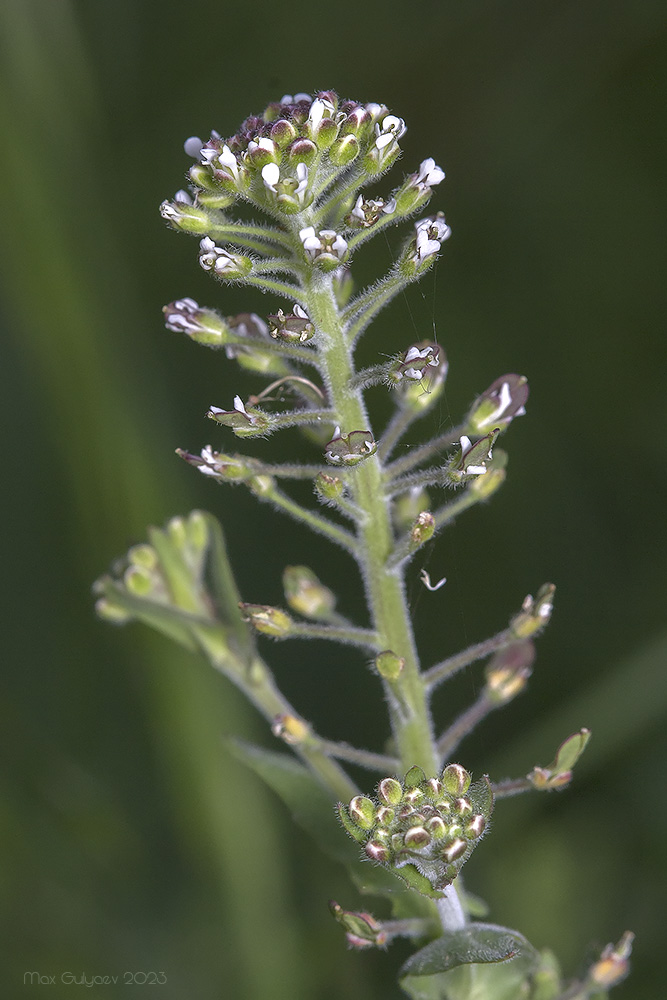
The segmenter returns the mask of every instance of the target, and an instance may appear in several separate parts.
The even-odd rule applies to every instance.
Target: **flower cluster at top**
[[[178,191],[173,201],[161,204],[162,215],[173,227],[202,235],[200,265],[226,280],[240,280],[253,270],[253,259],[218,245],[210,211],[225,210],[237,200],[253,204],[279,221],[297,239],[304,259],[322,270],[335,270],[348,260],[352,247],[383,227],[416,213],[429,199],[433,189],[446,176],[432,158],[427,159],[387,197],[368,197],[358,191],[365,183],[385,173],[400,156],[399,140],[407,130],[404,121],[380,104],[340,100],[332,90],[312,96],[306,94],[286,95],[278,102],[269,104],[261,115],[248,117],[235,134],[225,139],[214,131],[206,142],[195,136],[186,140],[185,151],[197,161],[189,170],[190,189]],[[441,215],[418,221],[403,268],[417,272],[431,263],[451,231]],[[274,251],[283,249],[276,234],[255,226],[254,244],[230,232],[231,239],[261,253],[272,242]]]

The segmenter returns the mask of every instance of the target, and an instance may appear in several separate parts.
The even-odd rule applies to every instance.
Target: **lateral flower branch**
[[[355,884],[389,900],[394,920],[330,905],[354,948],[383,947],[400,935],[414,940],[419,948],[398,975],[409,996],[490,1000],[501,994],[535,998],[598,997],[627,971],[631,937],[609,946],[584,978],[567,986],[550,955],[538,953],[518,932],[472,919],[470,899],[461,889],[461,870],[488,831],[494,800],[532,789],[547,790],[565,786],[590,734],[584,729],[563,743],[552,765],[500,783],[472,776],[459,761],[462,743],[487,715],[519,695],[528,683],[535,656],[534,640],[551,617],[554,587],[548,583],[527,599],[504,631],[423,669],[406,598],[405,577],[418,551],[456,517],[494,494],[506,478],[507,455],[496,443],[525,410],[529,391],[526,378],[513,372],[497,377],[456,424],[393,457],[405,433],[438,403],[444,388],[449,362],[441,344],[427,339],[404,344],[396,355],[359,370],[355,358],[356,344],[382,309],[435,266],[451,233],[443,213],[428,206],[445,173],[431,156],[417,163],[392,186],[383,179],[399,158],[406,123],[382,104],[342,100],[333,91],[288,95],[245,120],[233,136],[189,137],[184,150],[192,159],[186,186],[159,208],[167,226],[198,238],[198,265],[219,283],[253,286],[272,297],[271,313],[227,316],[188,297],[164,306],[165,326],[265,381],[246,399],[231,384],[207,409],[216,441],[176,453],[215,483],[238,485],[342,548],[358,568],[368,603],[368,623],[350,622],[336,611],[336,595],[307,566],[285,568],[285,610],[262,603],[261,591],[240,600],[220,524],[199,511],[149,532],[149,542],[132,547],[122,567],[96,582],[97,612],[110,622],[142,621],[205,657],[245,693],[267,720],[275,737],[299,758],[239,744],[236,752],[277,791],[309,830],[330,846],[335,802],[340,823],[338,857],[345,856]],[[368,652],[390,715],[391,750],[358,748],[316,732],[282,694],[260,649],[270,640],[311,638],[359,646]],[[484,686],[476,702],[452,720],[433,717],[431,694],[457,672],[487,658]],[[352,278],[355,253],[376,235],[402,227],[392,265],[367,287],[355,289]],[[289,427],[303,442],[292,462],[266,462],[232,449],[232,439],[264,438]],[[385,428],[376,429],[367,410],[366,391],[384,384],[395,408]],[[343,764],[379,770],[383,777],[369,795],[358,789]],[[315,500],[308,505],[290,495],[290,480],[311,481]],[[446,600],[445,591],[421,571],[432,602]]]

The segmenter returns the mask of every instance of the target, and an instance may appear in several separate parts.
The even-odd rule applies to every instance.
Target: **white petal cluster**
[[[188,334],[196,332],[201,329],[201,325],[194,317],[199,311],[199,305],[193,298],[184,298],[173,303],[169,310],[165,320],[165,325],[167,329],[176,332],[184,332]]]
[[[426,218],[415,223],[416,235],[416,247],[415,262],[421,263],[441,250],[441,244],[451,236],[451,228],[445,223],[444,218],[436,216]]]
[[[324,117],[331,117],[334,111],[334,106],[329,100],[317,98],[313,101],[309,112],[308,119],[312,129],[316,131],[321,122]]]
[[[398,375],[409,380],[419,382],[424,378],[426,368],[431,367],[438,367],[440,364],[440,358],[431,345],[429,345],[421,349],[413,345],[406,353],[403,364],[410,365]],[[420,366],[416,363],[420,361],[423,362]]]
[[[428,158],[421,163],[415,179],[416,185],[423,192],[441,183],[445,178],[445,173],[440,167],[436,165],[433,158]]]
[[[204,270],[213,271],[217,274],[222,275],[234,275],[238,273],[239,269],[239,262],[236,256],[222,248],[217,246],[213,240],[209,237],[205,237],[200,242],[200,250],[199,261],[200,265]]]
[[[283,183],[287,180],[285,190],[290,189],[290,196],[300,204],[304,203],[308,186],[309,169],[305,163],[298,163],[296,167],[296,186],[292,179],[283,179]],[[278,186],[281,180],[280,175],[280,169],[277,163],[272,162],[265,165],[260,172],[266,189],[277,195],[279,194]]]
[[[378,150],[382,151],[391,144],[396,142],[404,135],[407,130],[404,120],[394,115],[387,115],[382,121],[375,124],[375,146]]]
[[[304,250],[311,261],[315,260],[319,257],[325,255],[342,260],[348,250],[348,245],[345,239],[334,230],[320,230],[318,234],[312,226],[301,230],[299,234]]]

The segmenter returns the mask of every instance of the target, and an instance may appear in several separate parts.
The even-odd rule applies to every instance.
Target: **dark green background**
[[[531,380],[529,415],[510,429],[510,480],[489,506],[466,514],[429,552],[429,570],[450,579],[436,597],[414,587],[417,629],[426,664],[502,627],[525,595],[549,579],[559,584],[556,612],[541,646],[531,689],[461,749],[466,764],[501,778],[548,761],[559,739],[586,724],[595,734],[572,789],[561,795],[504,803],[468,874],[468,887],[491,902],[493,920],[517,926],[538,945],[552,945],[572,973],[593,949],[632,927],[638,934],[634,975],[617,997],[655,999],[664,963],[665,735],[664,515],[665,477],[664,225],[665,21],[663,2],[604,0],[253,5],[111,0],[5,0],[0,7],[0,123],[4,444],[4,675],[0,721],[3,738],[1,876],[7,996],[43,994],[22,985],[24,971],[97,975],[165,970],[167,985],[105,987],[93,995],[300,1000],[398,996],[391,979],[404,952],[349,954],[325,907],[329,895],[350,906],[359,902],[344,876],[295,831],[282,807],[229,757],[221,737],[240,732],[273,746],[264,726],[225,683],[190,656],[135,628],[112,630],[91,615],[90,583],[152,523],[201,505],[222,515],[244,599],[279,602],[282,566],[306,560],[342,594],[343,609],[363,620],[359,589],[347,559],[256,504],[244,491],[221,491],[173,457],[177,445],[197,450],[213,437],[204,409],[262,385],[162,328],[160,306],[185,294],[228,312],[273,312],[277,301],[214,285],[196,265],[196,244],[163,228],[156,206],[184,183],[183,138],[215,128],[229,135],[242,118],[287,92],[333,87],[344,96],[384,102],[407,120],[404,170],[431,154],[448,172],[434,199],[455,230],[436,271],[383,314],[362,348],[368,362],[436,329],[451,363],[447,394],[430,427],[460,416],[472,398],[503,371],[522,371]],[[285,689],[324,734],[379,747],[387,733],[376,681],[348,649],[286,644],[267,648]],[[388,265],[391,248],[381,240],[360,257],[358,273],[367,281]],[[470,701],[479,685],[479,666],[455,684],[449,711]],[[295,455],[295,433],[270,448]],[[76,987],[54,986],[43,995],[76,997]],[[378,412],[387,413],[384,390],[372,390]],[[223,432],[212,443],[234,448]]]

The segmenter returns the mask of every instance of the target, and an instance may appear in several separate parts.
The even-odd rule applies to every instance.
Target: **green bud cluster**
[[[460,764],[449,764],[439,777],[427,778],[421,768],[413,766],[401,782],[391,776],[379,781],[374,798],[357,794],[347,805],[339,804],[338,813],[347,832],[364,847],[365,855],[371,860],[393,871],[410,885],[426,895],[437,897],[456,877],[486,829],[493,806],[493,796],[487,777],[471,784],[471,775]]]

